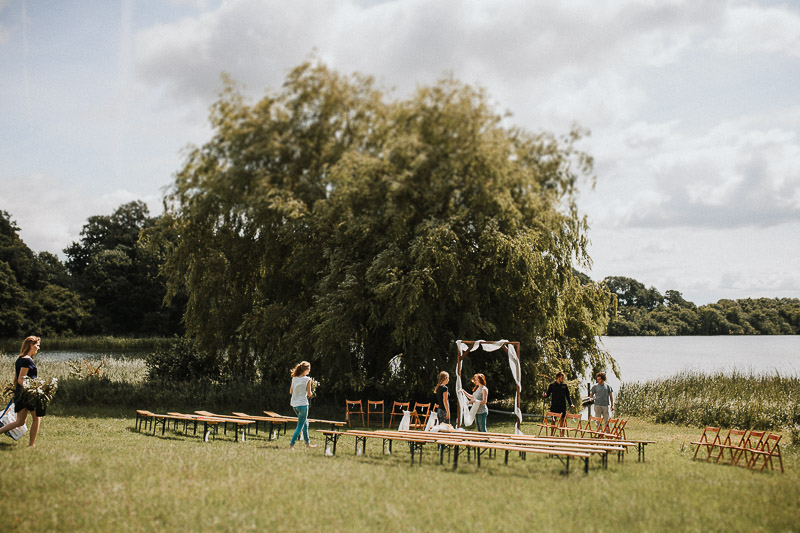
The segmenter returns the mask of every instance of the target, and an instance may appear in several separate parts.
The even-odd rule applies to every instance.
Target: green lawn
[[[223,436],[209,443],[168,430],[164,437],[134,432],[132,412],[54,409],[52,416],[46,417],[35,449],[27,448],[27,436],[15,443],[6,437],[0,438],[0,455],[3,471],[0,495],[6,506],[0,516],[0,531],[159,531],[163,530],[350,531],[533,531],[800,531],[798,450],[788,446],[784,451],[786,472],[753,472],[721,465],[694,462],[688,442],[698,437],[701,430],[630,419],[628,437],[658,440],[647,449],[647,461],[639,464],[633,452],[621,464],[611,458],[605,471],[594,458],[587,476],[575,465],[567,477],[559,460],[543,457],[511,458],[507,467],[500,458],[482,461],[481,468],[460,458],[458,471],[438,464],[437,454],[426,451],[422,466],[409,467],[409,449],[396,444],[392,456],[381,455],[379,441],[369,442],[366,456],[353,456],[353,440],[341,440],[336,457],[325,457],[323,448],[288,450],[288,435],[272,442],[257,437],[238,444]],[[511,430],[511,424],[490,425],[490,430]]]

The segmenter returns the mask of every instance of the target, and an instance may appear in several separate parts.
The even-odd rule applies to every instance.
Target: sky
[[[222,71],[244,86],[253,101],[279,88],[290,68],[314,56],[342,73],[360,72],[374,76],[380,86],[401,96],[449,75],[487,90],[498,112],[510,112],[510,122],[534,132],[566,133],[575,124],[591,132],[579,145],[594,157],[596,181],[581,184],[579,206],[590,222],[591,277],[628,276],[664,292],[672,288],[699,305],[725,298],[800,297],[800,1],[652,0],[572,0],[568,1],[342,0],[105,0],[101,2],[0,0],[0,209],[9,212],[27,246],[59,255],[79,234],[89,215],[108,215],[126,201],[145,200],[154,216],[162,211],[162,195],[184,160],[186,147],[209,140],[208,110],[221,90]]]

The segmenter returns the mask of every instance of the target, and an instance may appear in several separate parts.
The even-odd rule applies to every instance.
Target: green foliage
[[[323,448],[287,451],[289,435],[267,442],[264,431],[242,443],[233,443],[230,433],[204,444],[198,436],[168,429],[163,437],[134,431],[133,409],[86,408],[60,409],[55,405],[44,420],[35,451],[27,448],[25,440],[15,443],[5,436],[0,443],[4,467],[15,476],[0,485],[0,498],[11,503],[22,494],[35,494],[42,512],[32,512],[29,505],[7,505],[0,519],[2,530],[107,532],[220,530],[227,531],[438,531],[459,526],[486,531],[552,531],[566,528],[553,514],[568,501],[578,517],[594,507],[608,511],[582,528],[597,533],[624,531],[647,532],[789,532],[797,530],[797,488],[800,484],[799,453],[791,448],[782,449],[786,472],[753,473],[743,469],[691,460],[693,448],[687,444],[699,436],[700,430],[629,420],[629,436],[657,441],[647,447],[647,461],[639,464],[632,453],[620,463],[612,453],[606,470],[592,457],[588,477],[582,474],[573,460],[569,477],[558,474],[565,467],[555,458],[528,454],[525,460],[512,453],[506,466],[502,452],[493,459],[484,454],[479,468],[463,454],[454,473],[445,453],[445,465],[438,465],[439,454],[425,447],[422,465],[411,468],[409,447],[394,445],[392,455],[381,455],[379,442],[368,442],[366,455],[355,456],[353,438],[341,438],[336,457],[325,457]],[[447,512],[429,502],[444,489],[459,494],[474,492],[480,486],[480,504],[473,498],[448,499]],[[493,430],[512,432],[511,423],[489,426]],[[300,521],[282,510],[303,512]]]
[[[800,300],[787,298],[773,299],[764,298],[733,300],[724,299],[714,303],[698,307],[684,299],[679,291],[667,290],[664,297],[653,287],[646,289],[643,284],[630,278],[618,277],[606,277],[603,282],[613,294],[618,304],[617,311],[608,325],[607,335],[616,336],[663,335],[725,335],[734,334],[793,335],[800,334]]]
[[[800,378],[776,375],[751,375],[739,373],[698,374],[685,372],[668,378],[641,383],[623,384],[616,398],[617,415],[622,417],[635,416],[648,416],[660,423],[674,423],[699,426],[706,425],[730,428],[774,430],[787,427],[800,426]]]
[[[522,361],[528,375],[547,356],[564,357],[569,374],[581,374],[588,359],[603,360],[593,338],[605,327],[608,296],[599,284],[583,284],[572,267],[588,265],[586,220],[577,214],[574,199],[578,180],[591,175],[592,159],[575,148],[579,130],[560,138],[505,127],[482,92],[448,78],[403,100],[389,100],[367,77],[345,77],[321,65],[303,64],[290,73],[282,90],[250,106],[230,83],[210,113],[215,135],[206,145],[192,149],[167,198],[167,211],[155,227],[144,233],[149,250],[164,257],[163,270],[171,295],[188,292],[185,326],[203,352],[221,360],[223,373],[235,379],[286,379],[288,368],[299,359],[311,360],[330,394],[397,388],[420,395],[432,387],[437,371],[454,368],[455,339],[502,338],[522,341]],[[498,388],[510,388],[507,369],[490,376]]]
[[[68,258],[66,265],[82,295],[94,303],[91,319],[86,328],[95,333],[169,335],[179,332],[180,301],[170,308],[165,308],[162,303],[166,290],[163,282],[158,275],[158,257],[138,244],[139,234],[143,229],[154,226],[155,218],[150,217],[147,206],[142,201],[135,201],[120,206],[109,216],[91,216],[82,229],[80,242],[74,242],[64,250]]]
[[[189,382],[204,379],[217,380],[220,376],[220,368],[219,361],[211,354],[199,351],[195,343],[189,339],[176,337],[171,344],[161,347],[146,357],[146,361],[148,379],[181,382]]]
[[[0,211],[0,337],[21,337],[35,333],[39,335],[60,334],[71,334],[81,330],[88,317],[88,303],[70,288],[72,284],[64,267],[54,255],[45,252],[35,255],[20,238],[16,224],[5,211]]]

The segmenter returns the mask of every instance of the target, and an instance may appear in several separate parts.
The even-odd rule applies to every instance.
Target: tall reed
[[[617,415],[622,416],[648,416],[661,423],[719,426],[727,428],[756,429],[766,430],[800,426],[800,377],[737,372],[727,373],[694,373],[685,371],[670,377],[639,383],[624,384],[620,389],[616,403]]]

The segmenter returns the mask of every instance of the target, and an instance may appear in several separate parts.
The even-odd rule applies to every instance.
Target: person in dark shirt
[[[445,371],[441,371],[438,376],[437,385],[435,389],[436,401],[438,405],[437,412],[438,423],[450,423],[449,391],[447,385],[449,382],[449,374]]]
[[[15,410],[17,417],[16,422],[8,424],[0,428],[0,434],[22,426],[26,423],[29,412],[33,412],[32,423],[30,429],[29,445],[34,447],[40,424],[41,418],[45,416],[45,406],[36,402],[26,403],[26,397],[23,393],[23,383],[26,376],[33,378],[38,377],[38,370],[32,358],[40,349],[40,337],[30,336],[23,341],[20,354],[15,363],[15,376],[14,380],[15,388],[14,398]]]
[[[567,404],[569,404],[570,408],[574,408],[567,384],[563,382],[565,377],[564,373],[559,371],[556,375],[556,381],[550,384],[546,392],[543,393],[543,398],[551,397],[550,412],[561,413],[561,419],[564,420],[567,410]]]

